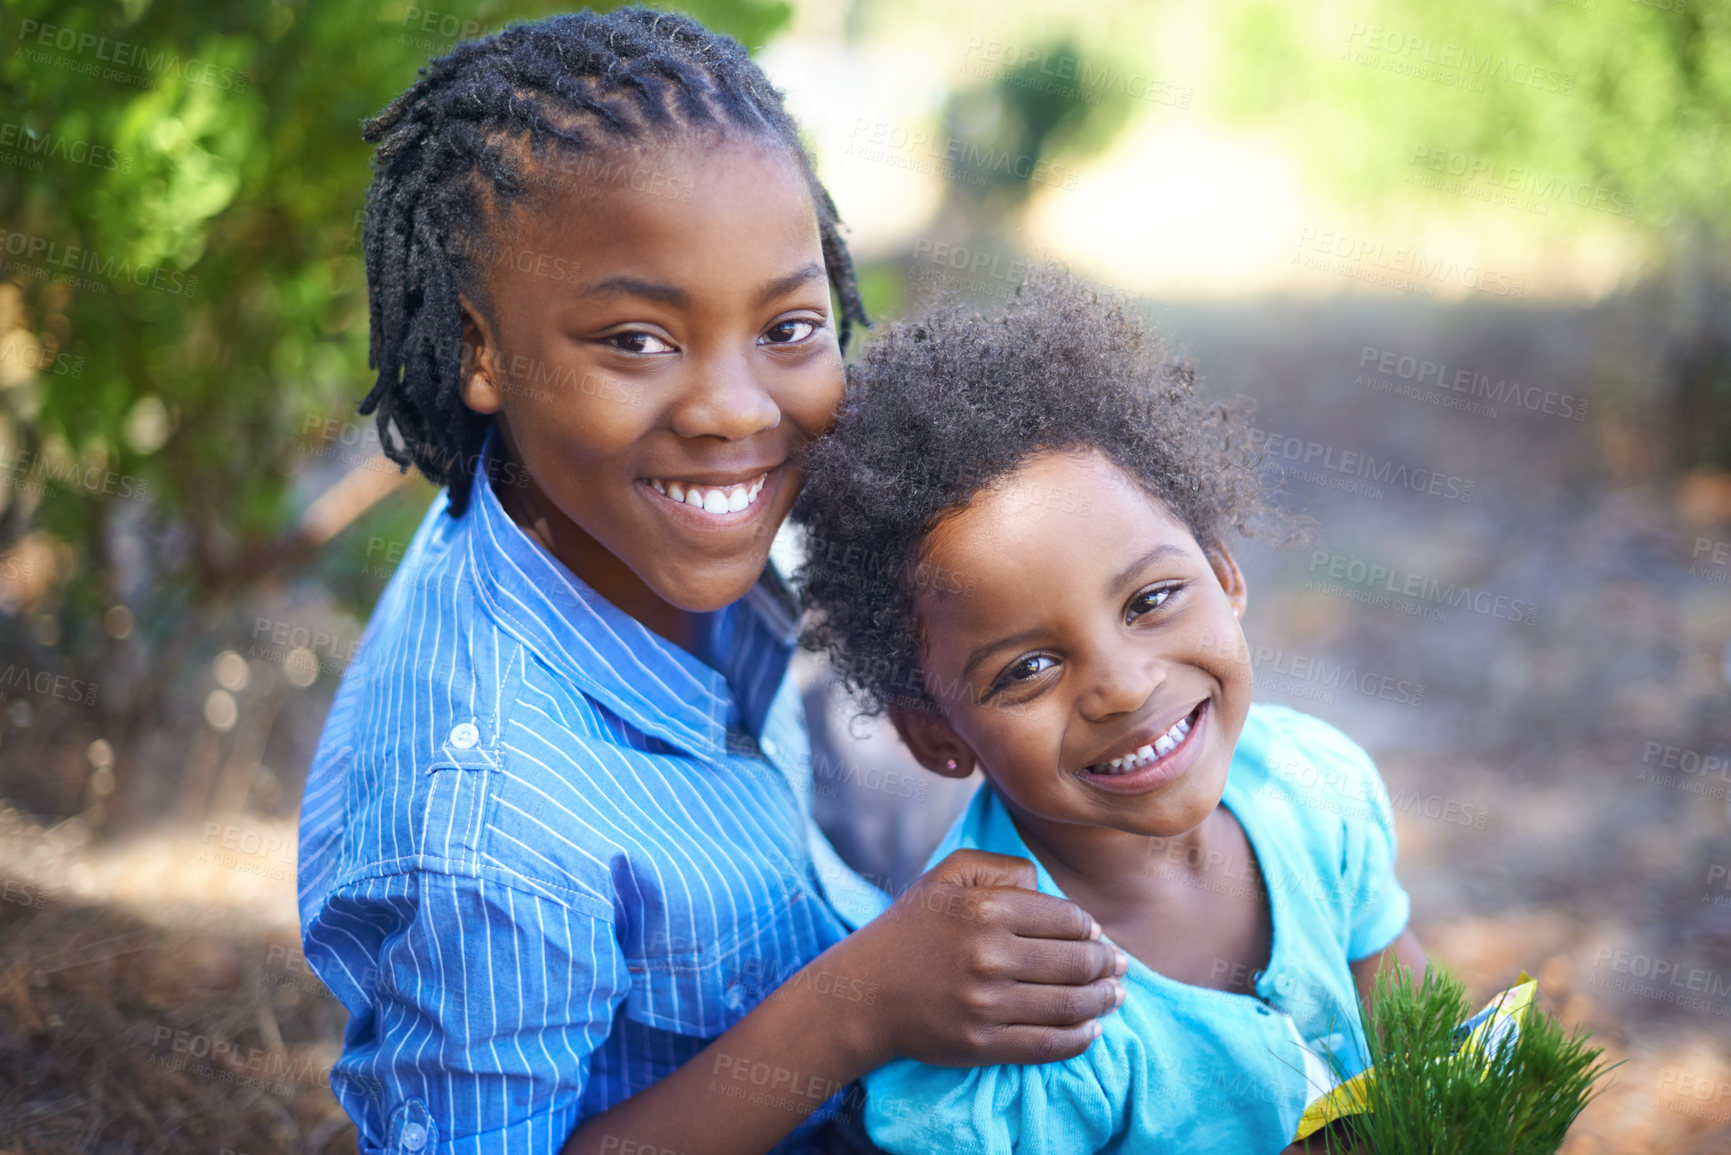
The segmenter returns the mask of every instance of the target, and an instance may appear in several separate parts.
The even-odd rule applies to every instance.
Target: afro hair
[[[1004,309],[984,316],[950,300],[920,319],[886,325],[870,340],[848,376],[848,393],[835,429],[809,451],[804,489],[792,515],[806,533],[806,560],[795,577],[810,616],[803,644],[828,656],[867,714],[898,705],[937,709],[921,674],[917,598],[926,589],[955,588],[960,579],[931,567],[923,555],[926,538],[945,517],[963,509],[977,492],[1007,478],[1032,456],[1049,452],[1097,450],[1185,524],[1203,547],[1221,547],[1232,533],[1263,533],[1285,521],[1264,499],[1245,407],[1207,402],[1195,394],[1193,365],[1144,331],[1123,299],[1104,297],[1064,270],[1036,265]]]

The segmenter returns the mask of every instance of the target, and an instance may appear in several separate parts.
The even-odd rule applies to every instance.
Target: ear
[[[503,408],[504,393],[500,351],[489,319],[464,294],[458,294],[463,321],[463,347],[460,372],[459,393],[465,405],[477,413],[494,414]]]
[[[909,704],[897,704],[890,707],[891,720],[900,738],[921,765],[933,772],[947,777],[966,778],[972,773],[977,760],[970,746],[957,735],[945,720],[935,713]]]
[[[1216,540],[1203,548],[1212,569],[1227,597],[1236,617],[1242,618],[1247,606],[1247,588],[1242,574],[1230,551],[1223,542]]]

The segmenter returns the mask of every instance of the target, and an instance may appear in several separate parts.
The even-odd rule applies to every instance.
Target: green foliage
[[[1597,210],[1653,234],[1680,220],[1705,223],[1722,238],[1731,233],[1731,49],[1731,8],[1686,0],[1523,0],[1517,3],[1440,5],[1420,0],[1383,0],[1318,16],[1275,0],[1237,0],[1221,7],[1224,56],[1233,66],[1213,71],[1199,102],[1275,133],[1324,175],[1332,194],[1361,206],[1425,194],[1412,182],[1415,155],[1450,157],[1463,172],[1441,171],[1489,187],[1517,188],[1560,209],[1583,187],[1588,204],[1555,216],[1560,228],[1577,224]],[[1632,200],[1632,215],[1610,211]]]
[[[367,308],[360,227],[371,154],[359,126],[408,84],[428,58],[512,21],[569,9],[550,0],[434,0],[425,4],[199,0],[111,3],[23,0],[0,15],[0,208],[0,466],[13,476],[0,490],[0,552],[39,530],[53,536],[58,565],[12,616],[0,615],[0,643],[37,665],[105,682],[113,709],[152,710],[154,687],[174,680],[176,656],[260,584],[289,584],[325,562],[318,543],[301,540],[296,523],[310,501],[371,451],[354,410],[367,388]],[[756,46],[790,14],[780,0],[695,0],[682,8]],[[118,602],[130,606],[148,683],[142,696],[122,694],[103,612]],[[395,537],[428,493],[416,486],[370,515]],[[349,580],[343,590],[361,605],[378,587]]]
[[[1559,1150],[1569,1126],[1595,1095],[1594,1085],[1609,1069],[1600,1062],[1600,1049],[1587,1047],[1585,1034],[1570,1032],[1534,1005],[1513,1041],[1479,1050],[1455,1052],[1461,1037],[1456,1028],[1471,1015],[1463,984],[1433,964],[1418,985],[1405,968],[1387,968],[1377,976],[1368,1054],[1376,1074],[1366,1093],[1369,1111],[1346,1119],[1342,1133],[1330,1138],[1330,1150],[1362,1151],[1366,1155],[1550,1155]]]

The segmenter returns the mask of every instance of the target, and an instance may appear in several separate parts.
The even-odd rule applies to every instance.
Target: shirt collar
[[[717,612],[709,627],[719,670],[645,627],[592,589],[518,526],[503,509],[483,469],[477,469],[465,514],[468,560],[474,569],[479,599],[497,622],[556,672],[638,730],[696,754],[718,757],[726,750],[726,728],[735,717],[757,734],[787,667],[798,632],[797,608],[780,577],[770,565],[746,597]],[[496,430],[490,430],[480,455],[484,461],[501,451]],[[734,687],[744,692],[737,702]]]

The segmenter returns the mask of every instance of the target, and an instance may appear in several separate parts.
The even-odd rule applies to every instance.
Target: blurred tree
[[[1672,352],[1666,380],[1600,383],[1624,391],[1631,406],[1657,398],[1666,406],[1665,436],[1673,466],[1731,469],[1731,337],[1731,40],[1731,5],[1695,0],[1526,0],[1522,3],[1438,5],[1421,0],[1380,0],[1347,8],[1294,6],[1274,0],[1229,0],[1218,9],[1223,67],[1209,74],[1198,100],[1224,116],[1275,134],[1327,182],[1330,195],[1348,206],[1383,207],[1405,200],[1510,195],[1541,210],[1556,229],[1580,231],[1602,225],[1636,236],[1647,248],[1649,276],[1638,303],[1667,333]]]
[[[0,794],[47,813],[67,813],[86,802],[91,763],[136,764],[148,734],[164,733],[156,769],[173,776],[200,719],[211,650],[236,639],[250,594],[282,590],[324,567],[323,581],[363,614],[380,583],[366,576],[361,539],[404,541],[429,492],[419,483],[390,500],[398,474],[368,467],[377,438],[353,413],[367,386],[367,307],[359,228],[371,157],[358,126],[459,40],[567,7],[548,0],[434,0],[434,5],[313,3],[298,0],[26,1],[8,4],[0,30],[0,162],[11,168],[0,185],[0,678]],[[789,16],[776,0],[689,0],[681,8],[756,47]],[[363,513],[371,533],[336,536]]]

